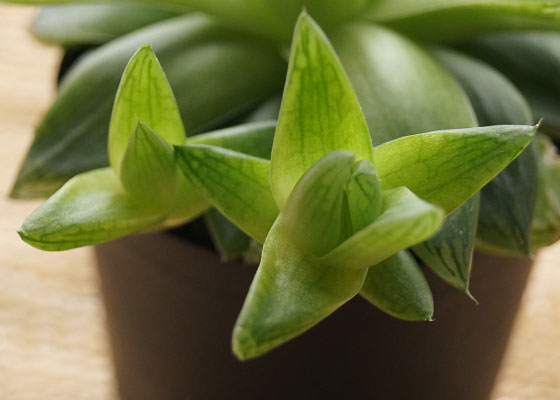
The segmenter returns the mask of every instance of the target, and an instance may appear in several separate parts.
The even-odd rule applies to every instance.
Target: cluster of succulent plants
[[[314,0],[269,1],[173,0],[156,2],[57,5],[44,8],[31,29],[41,40],[85,51],[61,83],[58,96],[42,122],[14,186],[13,198],[51,197],[24,222],[19,235],[28,243],[43,250],[62,250],[101,243],[134,233],[169,228],[202,217],[223,259],[255,258],[260,264],[233,332],[233,352],[241,359],[257,357],[312,327],[358,294],[382,310],[398,318],[415,321],[430,320],[434,312],[433,298],[419,263],[423,264],[451,285],[470,295],[469,278],[474,248],[506,255],[528,255],[560,238],[560,164],[552,141],[560,138],[560,33],[560,1]]]

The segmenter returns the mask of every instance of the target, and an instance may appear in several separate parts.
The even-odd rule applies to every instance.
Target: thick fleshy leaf
[[[367,272],[367,268],[357,269],[334,268],[323,263],[306,252],[302,252],[293,239],[289,230],[285,227],[282,217],[278,217],[264,244],[262,261],[255,276],[233,332],[233,351],[238,358],[244,360],[259,356],[291,339],[307,330],[327,316],[358,293],[363,284]]]
[[[131,59],[124,72],[116,96],[109,128],[109,157],[111,165],[118,175],[120,175],[121,161],[126,149],[130,134],[139,120],[157,132],[159,136],[171,145],[178,145],[186,143],[186,135],[174,95],[163,70],[150,45],[143,45]]]
[[[167,216],[165,211],[137,203],[132,197],[125,193],[111,167],[82,174],[73,178],[28,217],[25,221],[19,232],[22,239],[31,245],[43,250],[54,251],[63,250],[105,242],[145,229],[159,225]]]
[[[447,41],[476,36],[491,32],[537,30],[560,30],[560,1],[556,0],[400,0],[378,0],[371,9],[369,15],[372,20],[402,31],[416,38],[427,40]]]
[[[318,257],[323,255],[338,245],[344,237],[343,226],[343,207],[348,206],[345,202],[345,187],[351,176],[355,157],[351,152],[343,151],[334,151],[325,156],[315,163],[302,177],[296,185],[290,196],[283,212],[283,216],[286,226],[290,231],[294,241],[302,248]]]
[[[43,7],[31,26],[31,31],[35,37],[43,42],[51,44],[57,44],[67,47],[82,45],[102,44],[125,34],[154,23],[183,14],[186,10],[167,5],[143,3],[129,3],[85,4],[70,4],[54,5]]]
[[[469,52],[493,65],[502,71],[521,91],[530,104],[535,120],[543,119],[541,128],[543,132],[552,136],[557,140],[560,139],[560,33],[533,32],[521,33],[502,34],[485,37],[461,46],[462,49]]]
[[[531,246],[533,251],[552,244],[560,239],[560,159],[553,144],[544,136],[537,137],[539,153],[539,181],[537,198],[532,228]]]
[[[232,150],[250,155],[256,157],[270,159],[276,124],[274,121],[264,121],[244,124],[194,136],[187,139],[187,144],[203,144],[226,148]]]
[[[372,148],[368,129],[359,104],[352,87],[334,51],[325,35],[310,17],[303,13],[299,20],[295,30],[290,59],[289,69],[272,152],[271,171],[271,184],[273,193],[279,208],[283,209],[289,196],[297,181],[320,158],[334,150],[347,150],[353,152],[358,160],[364,159],[372,161]]]
[[[525,149],[530,142],[537,128],[532,126],[496,126],[458,130],[432,132],[404,137],[384,144],[374,149],[377,170],[384,190],[402,186],[406,186],[421,198],[445,209],[447,213],[451,213],[492,179]]]
[[[480,196],[477,194],[447,217],[440,231],[428,240],[412,247],[414,253],[434,272],[445,281],[454,287],[470,295],[469,288],[469,282],[477,225]]]
[[[375,0],[314,0],[285,0],[281,1],[227,0],[150,0],[159,4],[168,4],[187,7],[210,14],[220,19],[221,23],[243,30],[281,40],[288,41],[298,16],[302,9],[306,8],[310,13],[318,19],[322,26],[328,27],[336,25],[344,21],[355,18],[363,14]],[[70,0],[9,0],[10,2],[24,4],[52,4],[68,2]],[[72,0],[77,3],[92,2],[92,0]],[[136,1],[145,4],[146,0]]]
[[[348,269],[359,269],[377,264],[399,251],[425,240],[437,232],[443,222],[445,214],[442,209],[420,199],[405,187],[401,187],[383,192],[383,207],[381,215],[371,224],[355,234],[320,259],[328,265]]]
[[[188,15],[153,25],[111,42],[90,53],[81,59],[64,80],[56,100],[38,129],[36,137],[23,165],[11,195],[18,198],[40,197],[49,195],[75,174],[108,165],[107,150],[107,131],[112,106],[119,81],[127,62],[141,44],[151,43],[166,72],[177,99],[185,127],[188,132],[200,132],[213,127],[250,109],[260,101],[281,88],[285,72],[285,62],[276,54],[276,49],[219,26],[213,21],[201,15]]]
[[[334,46],[354,87],[361,104],[375,145],[407,135],[444,129],[470,128],[477,125],[470,105],[461,88],[453,78],[432,56],[419,46],[398,34],[383,28],[361,23],[347,26],[330,34]]]
[[[397,318],[410,321],[431,321],[434,311],[434,304],[430,288],[420,268],[411,254],[407,250],[402,250],[380,263],[368,269],[368,273],[360,294],[371,303],[383,311]]]
[[[217,250],[221,256],[222,260],[227,261],[240,258],[249,248],[251,239],[224,216],[217,209],[212,209],[204,215],[204,220],[213,242]]]
[[[492,181],[482,189],[479,224],[477,234],[478,240],[505,253],[526,254],[530,251],[530,236],[537,186],[537,159],[535,146],[530,145],[526,150]],[[533,124],[533,118],[527,103],[519,91],[502,75],[497,70],[482,62],[462,54],[448,50],[439,49],[434,52],[436,57],[451,71],[462,85],[471,101],[481,126],[508,124],[512,125]]]
[[[162,138],[148,126],[139,121],[131,134],[122,160],[121,173],[121,182],[126,191],[137,200],[144,203],[169,207],[174,202],[177,195],[178,173],[173,148]]]
[[[345,192],[348,205],[349,215],[351,221],[352,233],[356,233],[370,224],[381,214],[382,208],[382,197],[381,188],[378,176],[374,166],[366,160],[362,160],[354,165],[352,176],[346,185]]]
[[[241,229],[259,242],[263,243],[269,230],[278,214],[278,210],[272,196],[269,183],[270,161],[241,153],[217,147],[204,145],[175,146],[179,164],[184,173],[191,182],[202,191],[210,203]]]

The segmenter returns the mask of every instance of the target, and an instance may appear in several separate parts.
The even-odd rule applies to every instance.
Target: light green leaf
[[[328,265],[349,269],[358,269],[377,264],[399,251],[425,240],[435,233],[440,228],[444,218],[444,212],[439,208],[418,198],[408,188],[403,187],[383,192],[383,207],[381,215],[371,224],[358,232],[320,259]]]
[[[406,250],[402,250],[380,263],[368,269],[368,273],[360,294],[366,299],[381,310],[397,318],[410,321],[426,321],[431,320],[434,312],[433,298],[427,282],[420,268],[410,253]]]
[[[366,118],[374,144],[378,145],[403,136],[442,129],[470,128],[477,125],[470,105],[461,88],[449,73],[424,49],[399,34],[377,26],[356,23],[344,27],[330,34],[333,44],[354,87]]]
[[[538,136],[537,139],[539,154],[539,170],[538,191],[534,217],[532,227],[531,247],[533,251],[552,244],[560,239],[560,158],[555,147],[550,140],[543,136]]]
[[[382,209],[382,197],[381,188],[378,175],[373,164],[365,160],[363,160],[355,164],[351,179],[347,182],[345,190],[346,197],[348,204],[349,216],[351,221],[352,233],[358,232],[374,221],[381,213]]]
[[[536,30],[560,30],[560,1],[556,0],[410,0],[379,0],[374,4],[369,14],[370,19],[406,33],[416,38],[426,40],[448,41],[475,36],[490,32]]]
[[[234,329],[233,336],[233,351],[239,359],[245,360],[259,356],[284,343],[312,327],[358,293],[365,279],[367,269],[355,269],[333,268],[300,250],[280,216],[273,226],[264,245],[262,261],[256,274]]]
[[[51,44],[57,44],[67,47],[82,45],[103,44],[120,36],[156,22],[183,14],[186,10],[167,5],[139,3],[108,3],[106,4],[72,4],[54,5],[43,7],[31,26],[31,31],[35,37],[43,42]]]
[[[131,59],[122,77],[115,100],[109,128],[109,156],[111,165],[119,176],[121,163],[130,135],[139,119],[158,133],[168,143],[174,145],[184,144],[186,140],[186,135],[174,95],[165,74],[150,45],[143,45]]]
[[[204,214],[204,220],[213,242],[223,261],[228,261],[240,258],[249,248],[251,239],[225,217],[216,209],[212,209]]]
[[[439,232],[428,240],[412,247],[415,254],[434,272],[445,281],[454,287],[470,295],[469,288],[469,283],[473,252],[475,244],[480,196],[477,194],[448,216]]]
[[[433,132],[404,137],[384,144],[374,149],[377,170],[384,190],[402,186],[406,186],[421,198],[445,209],[447,213],[451,213],[493,178],[525,149],[536,131],[536,127],[526,126],[496,126],[489,127]]]
[[[231,127],[219,130],[198,135],[187,139],[187,144],[203,144],[226,148],[232,150],[261,158],[270,159],[276,124],[274,121],[266,121],[262,122],[255,122]]]
[[[519,254],[528,254],[530,250],[530,233],[537,188],[537,159],[535,146],[531,145],[503,171],[487,185],[482,190],[479,222],[477,234],[479,243],[484,242],[488,246],[500,249],[502,253]],[[434,55],[454,74],[465,90],[472,103],[480,124],[484,126],[506,124],[533,124],[533,118],[527,102],[511,82],[489,65],[465,55],[449,50],[437,49]]]
[[[324,34],[316,24],[304,13],[299,19],[294,35],[286,84],[272,152],[271,171],[271,184],[273,193],[279,208],[283,209],[293,188],[302,175],[321,157],[334,150],[347,150],[353,152],[358,160],[364,159],[372,161],[371,141],[366,123],[351,85],[335,53]]]
[[[185,146],[176,146],[177,159],[182,170],[187,177],[206,197],[210,203],[250,236],[263,243],[269,230],[278,214],[278,210],[272,196],[269,184],[270,161],[265,160],[229,150],[207,145],[189,145]]]
[[[38,128],[36,137],[23,165],[11,194],[12,197],[23,198],[48,196],[75,174],[108,165],[107,150],[107,129],[116,91],[127,62],[140,45],[151,42],[166,72],[177,99],[186,130],[190,133],[198,133],[212,128],[248,111],[263,99],[280,90],[285,77],[285,63],[278,55],[275,48],[240,34],[225,29],[209,18],[193,14],[158,23],[111,42],[89,53],[78,61],[64,80],[55,102]]]
[[[112,169],[106,168],[82,174],[73,178],[28,217],[25,221],[19,232],[22,239],[31,245],[43,250],[54,251],[65,250],[109,241],[160,224],[166,217],[165,211],[144,205],[135,202],[133,198],[125,193]]]
[[[126,191],[137,200],[143,203],[168,207],[174,203],[177,195],[178,175],[173,148],[162,138],[148,126],[139,121],[130,136],[122,161],[121,172],[121,182]]]
[[[343,230],[343,218],[347,217],[343,212],[343,208],[349,206],[345,201],[345,187],[352,175],[355,156],[349,151],[334,151],[321,158],[307,171],[297,183],[289,198],[282,214],[287,227],[290,231],[294,241],[302,248],[310,252],[315,256],[319,257],[336,247],[345,237]]]

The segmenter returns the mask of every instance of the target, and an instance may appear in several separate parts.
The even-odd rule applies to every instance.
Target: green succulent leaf
[[[228,261],[240,258],[248,251],[251,239],[247,235],[231,222],[216,209],[210,209],[204,216],[204,220],[213,242],[223,261]]]
[[[197,135],[187,139],[187,144],[203,144],[225,148],[257,157],[266,159],[270,159],[276,125],[276,121],[265,121],[261,122],[256,122],[239,125],[206,133]]]
[[[188,145],[175,147],[179,164],[186,177],[205,195],[209,202],[247,234],[263,244],[269,230],[278,214],[278,209],[273,199],[269,184],[270,162],[264,159],[254,157],[241,153],[217,147],[205,145]]]
[[[165,74],[150,45],[143,45],[131,59],[123,74],[116,96],[109,128],[109,157],[111,165],[119,175],[122,160],[131,133],[139,120],[153,129],[168,143],[172,145],[178,145],[186,143],[186,135],[174,95]]]
[[[501,70],[521,91],[529,103],[536,121],[543,118],[541,131],[559,140],[560,138],[560,34],[543,32],[525,32],[494,35],[488,36],[462,45],[460,48],[486,61]]]
[[[19,232],[22,239],[31,245],[42,250],[55,251],[64,250],[109,241],[138,231],[156,226],[163,222],[167,216],[165,210],[138,203],[123,190],[116,175],[110,167],[78,175],[69,181],[26,219]]]
[[[446,282],[470,296],[469,283],[473,252],[475,244],[480,196],[477,194],[448,216],[439,232],[424,242],[412,247],[413,252],[435,273]]]
[[[537,158],[535,146],[531,144],[527,149],[481,191],[481,201],[479,222],[477,234],[479,242],[484,242],[486,247],[498,248],[502,253],[519,254],[528,254],[530,250],[530,233],[537,188]],[[471,57],[449,50],[438,49],[433,54],[454,74],[465,90],[472,103],[480,124],[484,126],[506,124],[514,125],[533,124],[533,117],[526,101],[514,85],[496,70],[488,65]]]
[[[382,213],[382,193],[379,178],[374,166],[366,160],[362,160],[354,165],[352,176],[346,185],[345,190],[346,199],[348,204],[349,216],[351,223],[351,232],[355,233],[363,229],[374,221]]]
[[[370,10],[369,18],[383,24],[420,39],[427,40],[448,41],[471,37],[490,32],[536,30],[558,30],[560,26],[560,1],[555,0],[399,0],[378,0]]]
[[[133,53],[144,43],[151,43],[165,70],[176,95],[178,105],[187,131],[197,133],[211,128],[252,108],[260,101],[281,88],[285,72],[285,63],[271,46],[225,29],[207,17],[193,14],[158,23],[113,41],[81,58],[64,80],[56,100],[37,130],[37,134],[16,181],[11,196],[17,198],[24,198],[48,196],[61,186],[66,180],[78,173],[108,165],[107,148],[107,129],[116,92],[123,71]],[[143,121],[149,123],[149,118]]]
[[[54,5],[43,7],[31,26],[31,31],[35,37],[43,42],[51,44],[57,44],[67,47],[83,45],[97,45],[102,44],[150,24],[183,14],[186,10],[167,5],[142,3],[108,3],[106,4],[68,4]]]
[[[494,126],[489,127],[433,132],[404,137],[384,144],[374,149],[377,170],[380,177],[382,189],[386,190],[401,186],[406,186],[421,198],[445,209],[450,214],[492,179],[525,149],[530,142],[537,128],[532,126]]]
[[[320,259],[328,265],[347,269],[359,269],[377,264],[399,251],[425,240],[437,232],[443,222],[445,214],[440,208],[420,199],[404,186],[391,190],[383,191],[383,207],[381,215],[372,223],[352,236]]]
[[[383,28],[362,23],[356,23],[344,27],[330,34],[334,46],[354,87],[366,118],[374,144],[378,145],[403,136],[442,129],[470,128],[477,125],[469,102],[461,88],[449,73],[425,50],[405,37]]]
[[[315,163],[303,176],[296,185],[289,198],[283,213],[286,226],[290,229],[294,241],[309,252],[318,257],[328,252],[338,245],[345,235],[343,220],[346,216],[343,212],[343,208],[347,207],[345,200],[345,187],[351,177],[355,157],[353,153],[346,151],[335,151],[328,154]]]
[[[300,18],[295,30],[290,59],[289,69],[272,152],[271,171],[271,184],[273,193],[279,208],[283,209],[289,196],[300,177],[321,157],[334,150],[347,150],[353,152],[359,160],[364,159],[372,161],[372,148],[368,129],[359,104],[351,85],[333,49],[324,34],[311,18],[304,13]]]
[[[538,191],[532,228],[531,247],[533,251],[552,244],[560,239],[560,158],[555,147],[550,140],[540,134],[537,138],[539,156],[539,168]]]
[[[358,293],[363,284],[368,269],[355,269],[333,268],[300,249],[292,238],[291,233],[280,216],[274,224],[264,244],[262,260],[249,291],[233,332],[233,350],[238,359],[245,360],[259,356],[284,343],[307,330],[327,316]]]
[[[420,268],[411,254],[407,250],[402,250],[378,264],[369,268],[366,279],[359,294],[382,311],[397,318],[409,321],[426,321],[431,320],[434,312],[434,304],[430,288]]]
[[[155,205],[165,206],[175,201],[177,188],[178,177],[173,148],[162,138],[148,126],[139,121],[130,136],[122,161],[121,172],[121,182],[126,191],[132,196],[140,201]]]

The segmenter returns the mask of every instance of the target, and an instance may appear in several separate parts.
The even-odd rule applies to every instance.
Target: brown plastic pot
[[[221,263],[215,254],[165,233],[136,236],[97,246],[96,251],[120,393],[123,400],[303,399],[450,400],[484,400],[489,397],[509,336],[530,269],[530,259],[476,255],[474,264],[471,288],[481,305],[476,305],[465,296],[432,276],[428,276],[436,303],[436,321],[429,323],[403,322],[385,315],[358,296],[310,331],[259,359],[242,363],[235,359],[230,350],[231,331],[254,273],[254,267],[233,262]]]

